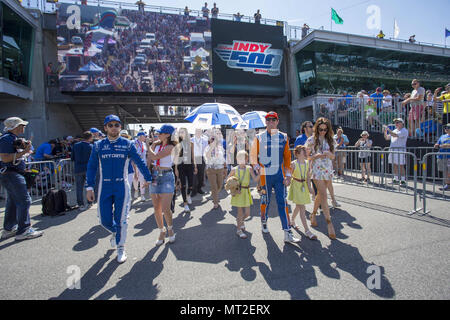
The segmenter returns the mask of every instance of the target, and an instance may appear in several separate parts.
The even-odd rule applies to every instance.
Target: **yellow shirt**
[[[445,100],[450,100],[450,93],[448,93],[441,95],[438,99],[442,101]],[[446,113],[448,113],[449,109],[449,102],[445,102],[447,103],[444,103],[443,111],[444,115]]]

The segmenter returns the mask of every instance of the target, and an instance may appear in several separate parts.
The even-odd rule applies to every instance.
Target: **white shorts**
[[[405,154],[398,154],[390,153],[388,157],[388,160],[389,164],[401,165],[405,165],[406,161],[405,160]]]

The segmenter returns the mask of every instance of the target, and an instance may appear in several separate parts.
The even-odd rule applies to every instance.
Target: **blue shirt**
[[[370,94],[370,99],[371,98],[375,101],[377,108],[377,112],[379,112],[382,108],[383,101],[384,95],[381,93],[375,93],[371,95]]]
[[[87,171],[87,166],[92,150],[93,146],[89,143],[84,141],[76,143],[73,147],[73,148],[71,156],[72,161],[74,161],[74,172],[75,174],[79,173],[83,173]]]
[[[341,138],[342,140],[343,138],[344,142],[340,147],[337,148],[339,149],[343,149],[345,148],[347,143],[349,143],[349,141],[348,137],[344,134],[342,134]],[[338,145],[341,142],[337,135],[338,134],[334,135],[334,139]]]
[[[442,135],[437,142],[438,145],[446,144],[450,144],[450,135],[446,134],[444,135]],[[439,148],[439,152],[444,153],[450,153],[450,149]],[[439,159],[443,159],[444,156],[443,155],[439,155],[438,157]],[[450,156],[446,156],[447,158]]]
[[[44,154],[51,155],[52,155],[52,150],[51,143],[50,145],[47,141],[46,143],[41,144],[36,151],[35,157],[34,157],[36,161],[43,161],[47,160],[44,156]]]
[[[18,152],[14,146],[13,147],[13,143],[18,137],[12,133],[8,132],[0,137],[0,153],[8,154],[12,154]],[[13,164],[13,162],[5,163],[1,161],[0,162],[0,168],[4,168],[5,167],[9,168],[13,168],[20,171],[24,171],[25,169],[25,164],[24,160],[22,160],[16,159],[16,165]]]
[[[307,134],[303,134],[299,136],[298,136],[295,141],[294,148],[300,145],[305,145],[306,142],[308,138],[306,135]]]

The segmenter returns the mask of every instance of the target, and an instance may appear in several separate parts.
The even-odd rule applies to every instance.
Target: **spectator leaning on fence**
[[[81,210],[85,210],[91,204],[89,203],[86,205],[84,202],[84,190],[86,178],[87,167],[92,150],[93,134],[89,131],[84,132],[82,137],[83,141],[76,143],[73,147],[73,151],[71,155],[71,159],[74,163],[74,171],[76,187],[76,191],[77,203]]]
[[[384,134],[385,139],[390,141],[390,151],[406,152],[406,147],[408,136],[408,131],[404,127],[404,119],[398,118],[393,120],[397,129],[391,130],[387,127],[385,127]],[[402,186],[406,186],[405,166],[406,162],[406,157],[404,153],[390,153],[388,159],[389,164],[392,164],[394,177],[393,178],[393,184],[399,184],[397,177],[400,177],[400,183]]]
[[[416,79],[414,79],[411,84],[414,90],[411,92],[411,96],[402,102],[402,107],[409,103],[411,106],[408,117],[408,125],[409,135],[411,136],[416,132],[416,128],[420,128],[420,122],[423,118],[424,112],[424,105],[425,89],[420,86],[420,82]]]
[[[437,142],[434,147],[439,149],[439,153],[448,153],[445,155],[438,155],[438,168],[443,174],[445,180],[444,186],[439,190],[444,191],[448,191],[450,182],[450,122],[445,127],[445,134],[441,136]]]
[[[56,147],[57,142],[54,138],[48,142],[45,142],[38,147],[36,151],[35,157],[34,157],[36,161],[44,161],[53,159],[54,157],[52,153],[55,147]]]
[[[445,90],[438,98],[438,94],[441,92],[442,88],[439,88],[435,90],[434,97],[434,101],[435,101],[439,100],[444,102],[443,107],[443,125],[449,124],[450,120],[449,112],[450,110],[450,83],[449,83],[445,86]]]
[[[203,8],[202,6],[202,9],[203,17],[208,18],[209,16],[209,10],[207,6],[208,6],[207,2],[206,1]]]
[[[212,18],[217,18],[217,16],[218,18],[219,8],[217,8],[216,3],[214,3],[213,8],[212,7],[211,12]]]
[[[7,195],[2,235],[0,239],[6,239],[15,236],[17,240],[23,240],[32,239],[41,236],[43,233],[32,228],[31,225],[29,211],[31,204],[31,198],[28,192],[25,176],[25,163],[23,159],[30,151],[32,147],[31,142],[22,140],[20,142],[18,136],[23,134],[28,122],[16,117],[12,117],[4,121],[4,130],[5,134],[0,137],[0,183],[6,189]]]
[[[261,20],[262,17],[260,13],[260,9],[258,9],[256,13],[254,15],[255,24],[260,24]]]

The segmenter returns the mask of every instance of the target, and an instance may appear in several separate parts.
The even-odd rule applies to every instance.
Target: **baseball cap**
[[[106,116],[104,121],[104,125],[107,125],[109,122],[116,121],[120,123],[121,123],[121,121],[119,117],[115,115],[110,115]]]
[[[176,130],[175,129],[172,125],[166,124],[165,124],[159,129],[154,130],[159,133],[166,134],[174,134],[172,133]]]
[[[399,122],[405,123],[403,122],[405,121],[401,118],[397,118],[393,120],[394,123]]]
[[[95,128],[91,128],[90,131],[92,133],[101,133],[101,131],[99,129]]]
[[[146,136],[146,133],[143,131],[139,131],[141,132],[138,132],[137,136],[139,137],[140,136]]]
[[[4,122],[4,127],[5,125],[4,132],[5,132],[13,130],[19,126],[20,125],[28,125],[28,122],[21,119],[22,118],[14,117],[9,117],[11,118],[7,118]]]
[[[271,118],[276,118],[278,120],[279,118],[277,113],[273,111],[270,112],[269,111],[265,117],[266,119]]]
[[[367,131],[363,131],[360,136],[364,136],[365,135],[369,136],[369,133]]]
[[[121,130],[120,133],[120,135],[127,135],[128,137],[128,131],[126,130]]]

